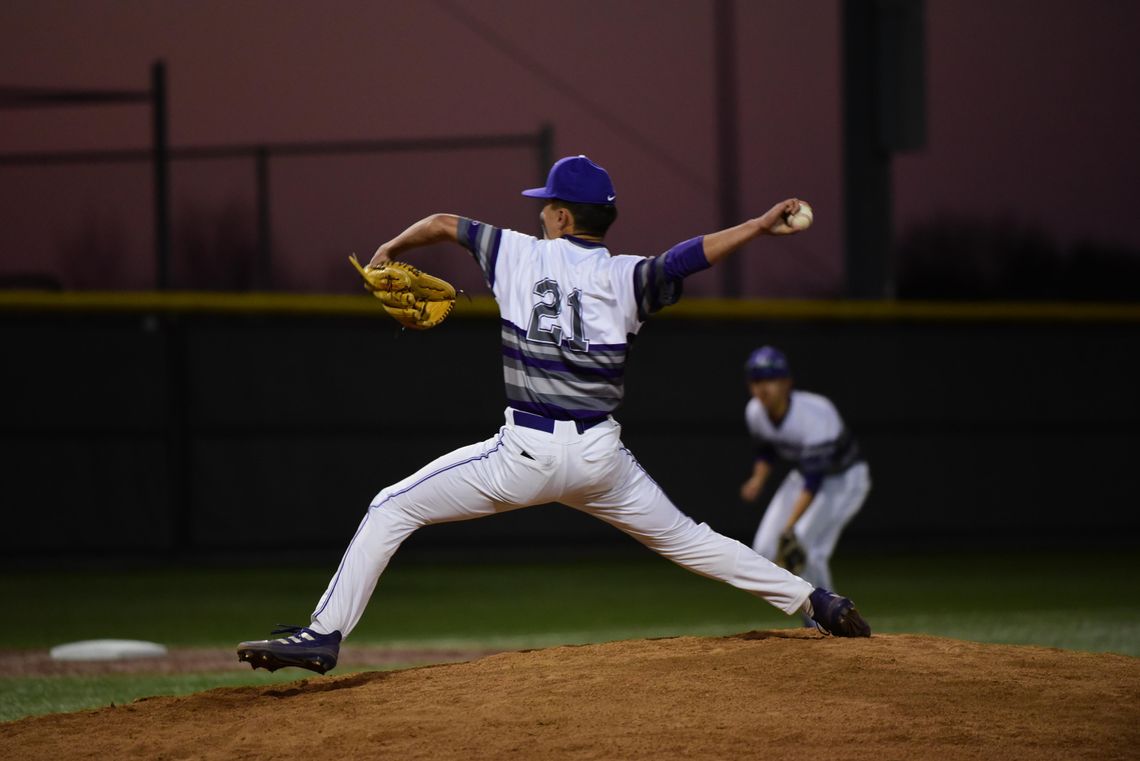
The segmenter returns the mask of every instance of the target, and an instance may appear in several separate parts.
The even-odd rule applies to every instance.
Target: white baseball
[[[804,230],[810,227],[813,221],[813,212],[811,207],[808,203],[801,201],[797,212],[787,216],[786,220],[788,225],[795,230]]]

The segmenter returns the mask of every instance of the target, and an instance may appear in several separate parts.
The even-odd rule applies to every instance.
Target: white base
[[[75,642],[51,647],[50,655],[54,660],[71,661],[98,661],[137,658],[158,657],[167,655],[167,648],[160,644],[146,641],[114,639],[102,639]]]

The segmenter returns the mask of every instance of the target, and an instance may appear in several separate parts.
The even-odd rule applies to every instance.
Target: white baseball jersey
[[[683,275],[669,278],[671,260],[681,258],[680,246],[660,257],[612,256],[603,245],[572,237],[547,240],[462,219],[459,226],[459,240],[473,252],[500,307],[505,385],[508,402],[513,408],[555,419],[583,420],[604,416],[617,408],[623,396],[625,364],[631,338],[638,332],[648,315],[680,298]]]
[[[793,464],[801,473],[808,485],[817,487],[825,476],[841,473],[859,460],[860,454],[856,442],[845,425],[833,403],[824,396],[806,391],[791,390],[788,410],[779,424],[773,423],[764,407],[758,399],[752,398],[745,408],[745,418],[748,429],[757,445],[757,458],[769,460],[778,457]]]
[[[478,518],[533,505],[558,502],[610,523],[658,553],[690,571],[728,583],[759,596],[790,615],[802,607],[813,585],[777,566],[739,542],[719,534],[679,511],[620,441],[620,425],[609,415],[623,399],[625,366],[630,340],[648,315],[679,299],[684,276],[707,266],[701,238],[686,242],[657,257],[611,256],[604,246],[573,238],[543,240],[463,219],[459,226],[459,242],[473,252],[500,306],[504,376],[508,404],[504,425],[494,437],[449,453],[377,493],[312,617],[311,629],[320,633],[340,632],[345,638],[356,625],[385,567],[402,542],[415,530],[429,524]]]
[[[773,423],[760,401],[752,397],[746,406],[745,417],[747,426],[757,445],[757,458],[769,460],[779,457],[797,468],[789,473],[772,498],[759,525],[752,546],[755,551],[772,558],[800,493],[806,489],[814,494],[809,507],[793,529],[807,557],[802,576],[815,585],[830,589],[832,584],[829,561],[843,528],[862,507],[871,486],[868,466],[861,459],[859,448],[832,402],[826,396],[793,389],[788,410],[779,424]]]

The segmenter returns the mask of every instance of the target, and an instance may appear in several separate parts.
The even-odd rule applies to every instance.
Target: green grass
[[[528,562],[476,563],[397,560],[382,579],[364,618],[350,640],[356,644],[519,648],[681,634],[715,635],[798,625],[798,618],[789,618],[741,591],[688,573],[648,553],[636,550],[618,557]],[[1060,554],[1007,552],[967,554],[845,554],[832,567],[839,589],[854,598],[877,633],[916,632],[986,642],[1039,645],[1140,656],[1140,610],[1128,600],[1140,581],[1140,559],[1133,552]],[[233,647],[239,640],[265,636],[276,622],[305,623],[334,567],[248,570],[184,569],[0,574],[0,593],[18,617],[0,631],[0,649],[45,649],[64,642],[101,638],[144,639],[172,646]],[[203,675],[0,678],[0,720],[130,701],[144,695],[181,694],[220,686],[294,680],[301,674],[245,671]]]
[[[31,715],[74,711],[114,704],[122,705],[143,697],[159,695],[183,695],[219,687],[277,683],[297,680],[297,674],[284,672],[268,673],[225,672],[204,674],[70,676],[23,678],[0,678],[0,720],[10,720]]]
[[[1140,580],[1140,555],[1129,551],[1060,553],[1011,552],[921,556],[900,555],[858,559],[845,567],[842,563],[835,577],[850,580],[843,588],[854,599],[877,631],[923,633],[982,642],[1037,645],[1140,656],[1140,610],[1129,601]]]

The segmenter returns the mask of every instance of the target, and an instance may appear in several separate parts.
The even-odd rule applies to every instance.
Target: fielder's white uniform
[[[806,488],[815,493],[812,502],[793,528],[806,556],[803,577],[816,586],[831,589],[829,561],[843,528],[860,509],[871,486],[868,466],[861,458],[857,445],[832,402],[821,395],[792,389],[788,411],[778,425],[773,423],[759,399],[750,399],[745,410],[745,418],[750,433],[757,444],[757,458],[770,461],[777,457],[795,465],[778,488],[764,514],[753,542],[753,550],[767,557],[775,557],[779,538],[785,527],[800,493]]]
[[[728,583],[759,596],[787,614],[798,611],[814,586],[777,566],[739,542],[719,534],[680,512],[620,441],[620,426],[610,415],[622,399],[629,344],[649,314],[678,301],[684,276],[707,266],[701,238],[685,242],[658,257],[612,256],[603,245],[571,237],[545,240],[461,218],[458,240],[474,254],[500,307],[504,377],[508,404],[503,427],[492,438],[448,453],[376,495],[312,617],[311,629],[322,634],[338,630],[346,637],[357,624],[382,572],[401,543],[416,529],[429,524],[477,518],[542,503],[559,502],[610,523],[658,553],[690,571]]]

